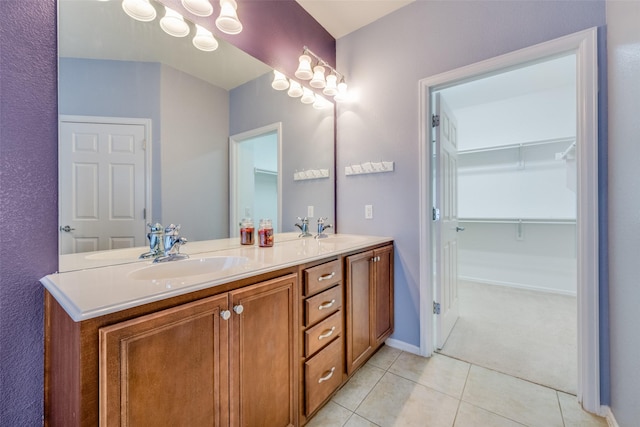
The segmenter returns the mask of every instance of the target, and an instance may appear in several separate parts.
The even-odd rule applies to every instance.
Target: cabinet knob
[[[377,257],[372,257],[371,260],[373,262],[379,262],[381,258],[379,257],[381,256],[375,256]]]
[[[318,307],[318,311],[319,310],[327,309],[333,306],[333,304],[337,301],[334,299],[330,300],[332,301],[326,302],[325,302]]]
[[[242,305],[240,304],[235,306],[234,305],[233,310],[238,315],[242,313],[244,309]]]
[[[222,310],[220,314],[221,318],[224,320],[228,320],[231,316],[231,312],[228,310]]]
[[[336,368],[334,367],[332,367],[330,371],[329,371],[323,376],[318,380],[318,383],[321,383],[328,380],[332,377],[334,373]]]
[[[320,282],[325,280],[329,280],[333,278],[335,276],[335,272],[332,272],[329,274],[318,277],[318,281]]]

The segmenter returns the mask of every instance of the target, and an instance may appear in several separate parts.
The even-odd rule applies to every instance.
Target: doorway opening
[[[442,336],[443,317],[432,314],[439,308],[441,313],[456,306],[437,306],[443,302],[437,299],[442,295],[453,295],[450,289],[443,292],[442,267],[435,245],[438,229],[432,225],[439,222],[440,208],[432,203],[442,182],[432,182],[433,170],[433,158],[437,155],[431,141],[432,118],[433,114],[432,95],[436,92],[483,77],[492,76],[506,71],[568,55],[575,54],[576,104],[575,160],[576,172],[576,211],[577,331],[577,397],[587,411],[601,414],[600,397],[598,295],[598,214],[597,147],[597,29],[588,30],[517,51],[462,68],[424,79],[420,82],[421,114],[420,200],[421,210],[420,242],[421,262],[420,271],[421,355],[430,356],[436,348],[436,340]],[[454,222],[449,225],[461,226]]]
[[[231,136],[230,143],[230,237],[236,237],[240,234],[238,225],[243,218],[250,218],[256,221],[263,219],[272,219],[275,233],[281,231],[281,195],[282,191],[281,166],[281,122]]]

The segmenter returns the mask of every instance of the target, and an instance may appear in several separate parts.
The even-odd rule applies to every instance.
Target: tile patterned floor
[[[536,427],[607,427],[607,422],[603,419],[582,411],[574,396],[439,354],[426,359],[384,345],[345,385],[333,398],[307,425],[311,427]]]

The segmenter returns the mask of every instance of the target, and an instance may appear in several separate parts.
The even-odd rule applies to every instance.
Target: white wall
[[[638,330],[640,299],[640,281],[638,277],[638,266],[640,259],[640,182],[638,169],[640,156],[640,121],[638,117],[640,103],[640,1],[607,1],[607,19],[609,134],[608,146],[609,166],[609,261],[611,376],[611,407],[620,427],[637,426],[640,419],[640,406],[638,402],[640,391],[640,334]]]
[[[423,78],[605,23],[603,2],[529,1],[480,1],[417,1],[337,41],[337,68],[346,74],[351,89],[357,99],[354,103],[338,106],[338,134],[337,171],[343,171],[349,163],[379,159],[396,161],[396,170],[392,173],[344,177],[342,172],[337,175],[338,183],[337,203],[339,229],[343,232],[393,236],[396,242],[395,275],[395,339],[417,347],[420,340],[419,309],[419,167],[419,96],[418,81]],[[367,203],[374,205],[374,220],[364,220],[364,207]]]

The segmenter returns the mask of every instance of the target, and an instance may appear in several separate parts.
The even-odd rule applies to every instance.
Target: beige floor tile
[[[608,425],[606,419],[589,413],[583,410],[577,400],[576,396],[560,392],[558,392],[558,396],[563,418],[565,423],[565,427],[607,427]]]
[[[367,363],[375,366],[385,370],[389,368],[402,352],[401,350],[385,345],[383,345],[369,360]]]
[[[548,388],[480,367],[472,366],[463,395],[462,400],[507,418],[517,421],[530,427],[563,427],[562,416],[560,412],[556,391]]]
[[[376,424],[371,422],[360,416],[354,413],[345,425],[345,427],[380,427]]]
[[[350,410],[355,411],[360,404],[369,393],[384,374],[384,370],[372,365],[364,364],[349,380],[338,393],[334,396],[332,400],[342,406]]]
[[[443,355],[435,354],[431,357],[427,358],[408,353],[403,352],[396,360],[389,369],[390,372],[452,396],[459,399],[461,397],[470,367],[468,363],[457,360]]]
[[[311,420],[306,426],[309,427],[341,427],[345,425],[353,413],[345,408],[331,401],[329,401]]]
[[[452,427],[459,401],[445,394],[387,372],[378,383],[356,411],[358,415],[383,427]]]
[[[523,427],[524,425],[472,405],[464,402],[461,402],[456,418],[454,427],[483,427],[487,426],[496,427]]]

